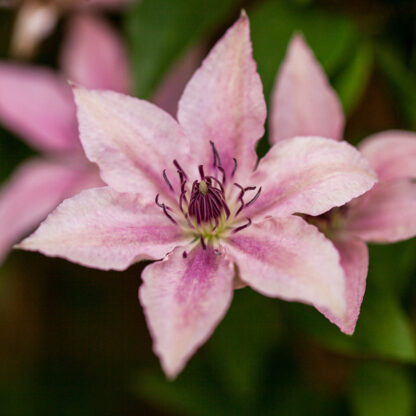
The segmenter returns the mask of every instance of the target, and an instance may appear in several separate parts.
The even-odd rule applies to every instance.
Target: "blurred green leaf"
[[[358,38],[355,25],[346,17],[340,14],[330,13],[311,7],[296,6],[285,1],[266,0],[248,13],[251,21],[251,33],[253,44],[254,56],[258,63],[258,68],[263,81],[266,100],[269,100],[272,87],[280,64],[285,54],[289,40],[296,31],[302,32],[317,57],[329,75],[333,75],[348,58],[349,53],[354,50]]]
[[[412,383],[409,373],[403,368],[382,363],[364,363],[358,367],[354,375],[350,395],[351,406],[353,410],[353,414],[357,416],[409,416],[414,415],[415,405],[414,385]]]
[[[291,317],[314,339],[324,345],[337,351],[349,354],[371,356],[412,363],[416,362],[416,341],[409,321],[400,306],[397,298],[397,294],[393,291],[385,291],[370,285],[367,289],[361,309],[361,312],[354,335],[350,336],[341,333],[337,327],[331,324],[320,314],[312,308],[302,305],[287,305]]]
[[[135,77],[136,92],[140,98],[148,98],[162,78],[178,58],[201,37],[210,33],[222,26],[227,18],[232,18],[239,0],[174,0],[153,0],[139,2],[126,17],[126,29],[130,45]]]
[[[340,74],[335,78],[334,83],[335,89],[337,91],[346,114],[350,114],[364,93],[367,82],[371,73],[373,61],[373,52],[372,47],[369,42],[364,40],[358,44],[353,56],[345,66]]]
[[[370,245],[370,269],[369,274],[372,281],[387,291],[392,290],[401,295],[405,292],[409,283],[412,279],[416,279],[416,260],[415,256],[416,248],[416,238],[394,244],[382,245]]]
[[[151,404],[156,408],[166,411],[173,411],[178,414],[197,416],[223,416],[233,414],[232,402],[229,399],[221,390],[219,385],[212,376],[209,368],[204,367],[200,356],[198,362],[191,362],[184,371],[174,382],[168,380],[162,375],[160,370],[157,374],[153,372],[140,372],[137,377],[133,387],[134,391],[143,399]]]
[[[239,401],[249,403],[254,398],[259,382],[260,375],[268,352],[272,349],[277,338],[279,327],[279,319],[275,300],[267,298],[246,288],[234,292],[233,304],[224,319],[216,330],[208,345],[212,357],[212,361],[216,363],[216,368],[226,387],[233,396],[237,396]]]
[[[378,65],[389,82],[396,97],[396,101],[399,108],[407,119],[412,129],[416,129],[416,75],[404,65],[404,59],[399,56],[393,49],[383,44],[376,49],[376,57]]]

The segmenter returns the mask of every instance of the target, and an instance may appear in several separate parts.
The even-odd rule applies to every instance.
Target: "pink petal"
[[[183,242],[184,238],[180,228],[172,224],[155,204],[145,206],[138,196],[129,194],[120,194],[106,187],[87,190],[63,202],[41,225],[36,232],[19,244],[18,248],[39,252],[52,257],[62,257],[85,266],[106,270],[111,269],[122,270],[134,263],[144,259],[160,259],[169,251]]]
[[[318,308],[327,310],[339,319],[343,319],[346,311],[344,285],[344,274],[339,262],[339,255],[333,245],[314,226],[310,225],[298,216],[290,216],[286,218],[272,218],[251,226],[241,232],[231,235],[227,242],[227,251],[236,261],[241,279],[254,289],[267,296],[280,298],[290,301],[297,301],[313,305]]]
[[[339,327],[343,333],[349,334],[353,334],[360,312],[360,310],[366,287],[366,280],[368,269],[368,250],[366,245],[362,240],[349,237],[333,241],[340,255],[341,265],[345,273],[346,289],[345,293],[346,303],[346,315],[342,320],[336,317],[326,310],[320,310],[328,319]]]
[[[84,173],[76,170],[70,166],[59,163],[36,160],[24,163],[0,191],[0,263],[15,242],[34,227],[66,197],[76,190],[81,184],[84,179]]]
[[[272,97],[272,110],[270,130],[271,143],[275,143],[283,139],[299,136],[319,136],[341,140],[345,122],[342,108],[339,100],[335,92],[330,85],[323,69],[301,35],[295,35],[290,42],[287,54],[283,62],[277,78]]]
[[[394,242],[410,238],[416,235],[416,181],[408,179],[394,179],[387,182],[382,182],[378,184],[370,191],[358,200],[353,202],[348,213],[348,227],[349,231],[356,234],[366,241],[379,242]]]
[[[61,58],[62,67],[67,78],[88,88],[101,89],[106,89],[126,93],[131,90],[130,80],[129,65],[126,51],[122,41],[117,32],[102,19],[86,15],[79,15],[70,21],[69,32],[63,47],[63,52]]]
[[[392,179],[411,177],[416,177],[416,134],[411,132],[403,131],[396,131],[392,130],[376,134],[369,137],[362,142],[359,147],[361,152],[369,161],[373,168],[376,172],[380,180],[385,181]]]
[[[354,147],[346,143],[318,137],[298,137],[282,141],[272,147],[268,154],[261,160],[258,168],[248,181],[247,185],[262,186],[262,191],[260,196],[253,206],[247,210],[247,215],[275,215],[282,216],[294,213],[303,213],[313,215],[319,215],[336,206],[340,206],[370,189],[376,181],[376,177],[368,163]]]
[[[240,18],[226,33],[221,40],[217,43],[189,82],[179,103],[178,119],[191,141],[192,153],[199,156],[200,160],[206,160],[207,156],[212,154],[209,141],[214,142],[220,154],[224,168],[229,174],[234,166],[233,157],[238,160],[239,172],[253,169],[257,160],[255,145],[264,132],[264,123],[266,115],[266,108],[263,96],[261,80],[256,70],[256,64],[252,56],[252,49],[249,31],[249,23],[247,15],[243,14]]]
[[[41,150],[52,151],[65,151],[79,148],[77,125],[75,114],[75,108],[70,88],[62,78],[47,69],[4,63],[0,64],[0,119],[3,124],[21,136],[31,145]]]
[[[168,186],[163,179],[163,172],[164,168],[173,185],[178,189],[178,182],[176,169],[173,164],[173,160],[177,159],[181,165],[186,167],[189,150],[188,140],[183,133],[181,128],[171,116],[152,104],[138,99],[113,92],[105,91],[91,91],[81,88],[74,88],[75,97],[78,108],[78,115],[81,140],[88,158],[99,165],[104,181],[118,191],[138,193],[149,201],[153,201],[157,193],[166,192],[167,198],[171,193]]]
[[[224,255],[218,255],[211,249],[204,250],[199,246],[188,253],[187,259],[183,257],[183,248],[177,248],[162,261],[146,267],[142,274],[143,284],[140,289],[139,296],[154,343],[154,351],[160,358],[162,367],[168,377],[173,378],[182,370],[188,360],[194,353],[211,335],[217,325],[228,309],[232,299],[234,270],[233,265]]]

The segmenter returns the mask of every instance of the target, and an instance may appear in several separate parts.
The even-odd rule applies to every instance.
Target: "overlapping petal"
[[[280,298],[291,301],[298,301],[313,305],[318,308],[327,310],[339,319],[343,319],[346,312],[344,285],[344,274],[339,261],[339,254],[332,244],[313,226],[307,223],[301,218],[297,216],[291,216],[284,218],[272,218],[251,226],[242,232],[231,235],[227,241],[227,251],[235,260],[238,267],[240,278],[254,289],[267,296]]]
[[[251,185],[262,186],[262,192],[255,204],[247,210],[247,215],[275,215],[282,216],[294,213],[303,213],[313,215],[319,215],[336,206],[340,206],[370,189],[376,181],[375,175],[368,163],[356,149],[347,143],[319,137],[298,137],[282,141],[272,147],[268,154],[261,160],[258,168],[247,182]]]
[[[353,203],[348,211],[347,224],[348,230],[359,236],[366,241],[377,242],[394,242],[410,238],[416,235],[416,183],[414,179],[397,179],[379,183],[365,195]]]
[[[145,259],[161,259],[168,252],[178,245],[184,243],[185,239],[180,228],[173,225],[154,204],[144,205],[139,196],[128,194],[120,194],[107,187],[86,190],[72,198],[66,200],[53,211],[37,230],[17,247],[33,251],[39,251],[45,255],[62,257],[85,266],[106,270],[110,269],[123,270],[135,262]]]
[[[48,215],[64,198],[69,196],[81,186],[85,178],[85,173],[76,169],[75,167],[55,162],[33,160],[21,166],[14,174],[6,185],[0,190],[0,263],[12,246],[16,242]]]
[[[392,179],[411,177],[416,178],[416,134],[411,132],[395,130],[386,131],[370,136],[360,143],[359,148],[362,153],[367,159],[377,174],[380,181],[386,181]]]
[[[288,51],[277,78],[272,97],[272,107],[270,131],[271,142],[276,143],[283,139],[298,136],[320,136],[340,140],[342,137],[345,120],[340,102],[335,92],[330,85],[324,71],[301,35],[295,35],[290,42]]]
[[[87,15],[79,15],[71,20],[68,29],[68,33],[62,50],[61,65],[67,78],[88,88],[95,89],[105,89],[125,93],[129,92],[131,89],[130,81],[132,78],[130,74],[127,54],[122,41],[115,30],[103,20],[98,18]]]
[[[18,134],[31,145],[41,150],[48,151],[66,151],[80,148],[78,137],[75,109],[71,90],[63,78],[46,69],[30,67],[2,62],[0,66],[0,119],[3,124]]]
[[[175,377],[182,369],[190,357],[195,351],[211,334],[228,309],[232,299],[234,270],[232,262],[225,256],[216,254],[212,248],[205,250],[198,246],[188,254],[187,258],[183,257],[183,248],[177,248],[162,261],[146,267],[142,274],[143,282],[139,295],[154,342],[154,351],[160,357],[163,369],[170,378]]]
[[[189,146],[188,141],[179,125],[170,115],[148,102],[114,92],[87,90],[83,88],[74,87],[74,91],[78,110],[80,137],[88,158],[99,165],[103,180],[113,188],[120,192],[131,192],[140,194],[147,201],[154,200],[157,193],[166,193],[166,197],[170,197],[171,193],[167,184],[163,179],[164,168],[174,186],[179,189],[176,169],[172,163],[175,158],[186,167],[189,154]]]
[[[192,153],[198,156],[200,160],[206,160],[207,156],[211,154],[209,140],[213,141],[219,151],[224,167],[229,175],[234,166],[233,157],[238,160],[240,173],[254,168],[257,158],[255,151],[255,145],[264,132],[264,123],[266,116],[266,106],[264,100],[261,81],[256,69],[256,64],[252,56],[252,50],[249,31],[249,22],[247,17],[244,13],[218,42],[188,83],[179,104],[178,119],[191,141]]]
[[[335,240],[334,244],[340,255],[341,265],[345,275],[345,287],[346,315],[342,318],[336,317],[330,312],[324,309],[319,309],[329,320],[337,325],[345,334],[353,334],[360,312],[361,306],[365,292],[369,258],[368,253],[368,249],[365,243],[358,238],[350,236],[344,236]]]

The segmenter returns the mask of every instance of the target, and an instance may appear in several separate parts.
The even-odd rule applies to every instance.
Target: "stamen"
[[[212,148],[214,159],[214,167],[221,166],[222,166],[221,159],[213,141],[210,141],[210,144]]]
[[[201,236],[200,239],[203,250],[206,250],[207,247],[205,242],[203,236]]]
[[[176,225],[177,223],[173,217],[168,213],[168,209],[170,211],[172,211],[172,209],[164,204],[165,203],[159,203],[159,194],[157,194],[155,199],[155,203],[161,208],[166,216]]]
[[[237,169],[237,159],[235,158],[233,158],[234,165],[231,175],[231,177],[234,177],[234,175]]]
[[[251,225],[252,222],[250,218],[247,218],[247,223],[234,229],[233,232],[234,233],[236,233],[246,228]]]
[[[198,167],[201,179],[202,181],[205,178],[203,165],[199,165],[199,167]]]
[[[182,255],[185,260],[187,257],[187,252],[185,251],[184,250]]]
[[[163,177],[165,181],[169,187],[171,191],[174,191],[174,189],[168,178],[166,173],[166,169],[164,169],[163,172]]]
[[[260,195],[262,188],[261,186],[258,191],[254,197],[246,204],[246,208],[247,207],[251,205],[257,200]]]
[[[187,175],[183,169],[177,161],[176,158],[173,162],[174,165],[177,169],[179,174],[183,176],[186,180],[188,180],[188,176]],[[182,183],[182,180],[181,181]]]
[[[214,159],[213,166],[217,168],[222,174],[222,183],[224,184],[226,180],[226,176],[224,168],[223,168],[220,156],[217,150],[213,141],[210,141],[211,146],[212,148]]]

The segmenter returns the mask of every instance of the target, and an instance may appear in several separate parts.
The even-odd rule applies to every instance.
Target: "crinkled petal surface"
[[[348,213],[348,222],[347,226],[349,231],[359,236],[366,241],[375,242],[394,242],[410,238],[416,235],[416,184],[415,180],[407,179],[398,179],[379,183],[374,188],[358,200],[353,202]]]
[[[335,317],[331,312],[324,309],[319,309],[328,319],[339,327],[341,331],[347,334],[352,334],[355,329],[364,295],[366,286],[366,280],[368,269],[369,258],[367,245],[363,241],[358,238],[350,237],[345,237],[333,241],[340,255],[341,261],[341,265],[345,274],[346,288],[345,292],[346,306],[346,314],[344,318]]]
[[[261,81],[256,69],[256,64],[252,56],[252,49],[249,30],[249,23],[247,15],[243,14],[240,18],[226,33],[218,42],[188,83],[179,104],[178,119],[191,141],[192,153],[198,156],[204,162],[211,153],[209,140],[214,142],[220,154],[223,165],[229,175],[234,166],[233,157],[238,160],[239,168],[238,173],[253,169],[257,160],[255,145],[264,132],[264,123],[266,116],[266,106],[264,100]]]
[[[185,241],[180,228],[172,224],[155,204],[144,205],[138,195],[120,194],[107,187],[86,190],[60,204],[41,225],[38,230],[18,245],[18,248],[34,251],[38,251],[49,256],[62,257],[85,266],[106,270],[110,269],[121,270],[125,269],[133,263],[145,259],[158,259],[163,258],[165,254]]]
[[[369,161],[373,168],[376,172],[380,181],[386,181],[392,179],[411,177],[416,178],[416,134],[411,132],[390,130],[370,136],[360,143],[359,148],[362,153]]]
[[[127,53],[121,39],[115,30],[102,19],[86,15],[80,15],[71,19],[69,23],[68,32],[63,48],[61,59],[61,65],[66,76],[70,80],[92,89],[100,89],[113,90],[118,92],[127,93],[131,89],[129,67]]]
[[[199,245],[188,253],[187,259],[183,257],[184,248],[177,248],[162,261],[153,264],[146,267],[142,274],[143,284],[140,289],[139,296],[154,343],[154,351],[159,356],[163,369],[168,377],[173,378],[182,370],[188,360],[200,345],[207,340],[228,309],[232,299],[234,270],[232,262],[224,255],[217,255],[211,247],[204,251]]]
[[[313,305],[318,308],[327,310],[340,319],[343,319],[346,311],[345,307],[344,276],[339,260],[339,254],[332,244],[316,228],[297,216],[290,216],[285,218],[272,218],[251,226],[244,230],[229,237],[227,241],[227,250],[230,256],[234,258],[238,267],[240,278],[254,289],[267,296],[280,298],[291,301],[297,301]]]
[[[249,185],[262,186],[262,192],[255,204],[246,211],[248,215],[275,215],[282,216],[294,213],[303,213],[313,215],[319,215],[336,206],[340,206],[370,189],[376,181],[375,175],[368,163],[355,148],[344,142],[337,142],[330,139],[315,137],[298,137],[282,141],[273,146],[268,153],[261,161],[257,169],[248,180]]]
[[[55,162],[33,160],[22,165],[0,191],[0,263],[16,241],[29,232],[55,208],[64,198],[69,196],[81,186],[85,177],[85,173],[71,166]]]
[[[271,131],[271,142],[275,143],[283,139],[298,136],[320,136],[340,140],[342,136],[345,122],[342,108],[339,100],[335,92],[330,85],[324,71],[301,35],[295,35],[290,42],[287,54],[283,62],[277,78],[272,96]]]
[[[0,67],[0,120],[5,126],[18,134],[32,146],[43,151],[64,151],[80,149],[74,105],[71,90],[63,78],[46,69],[1,62]]]
[[[172,195],[167,184],[163,179],[163,170],[166,169],[172,183],[179,189],[176,169],[172,163],[175,158],[185,167],[189,156],[189,146],[188,141],[179,125],[169,114],[148,102],[114,92],[90,90],[75,87],[74,91],[78,110],[80,137],[88,158],[99,165],[103,180],[113,188],[120,192],[131,192],[140,194],[147,202],[154,200],[157,193],[165,193],[168,197]]]

